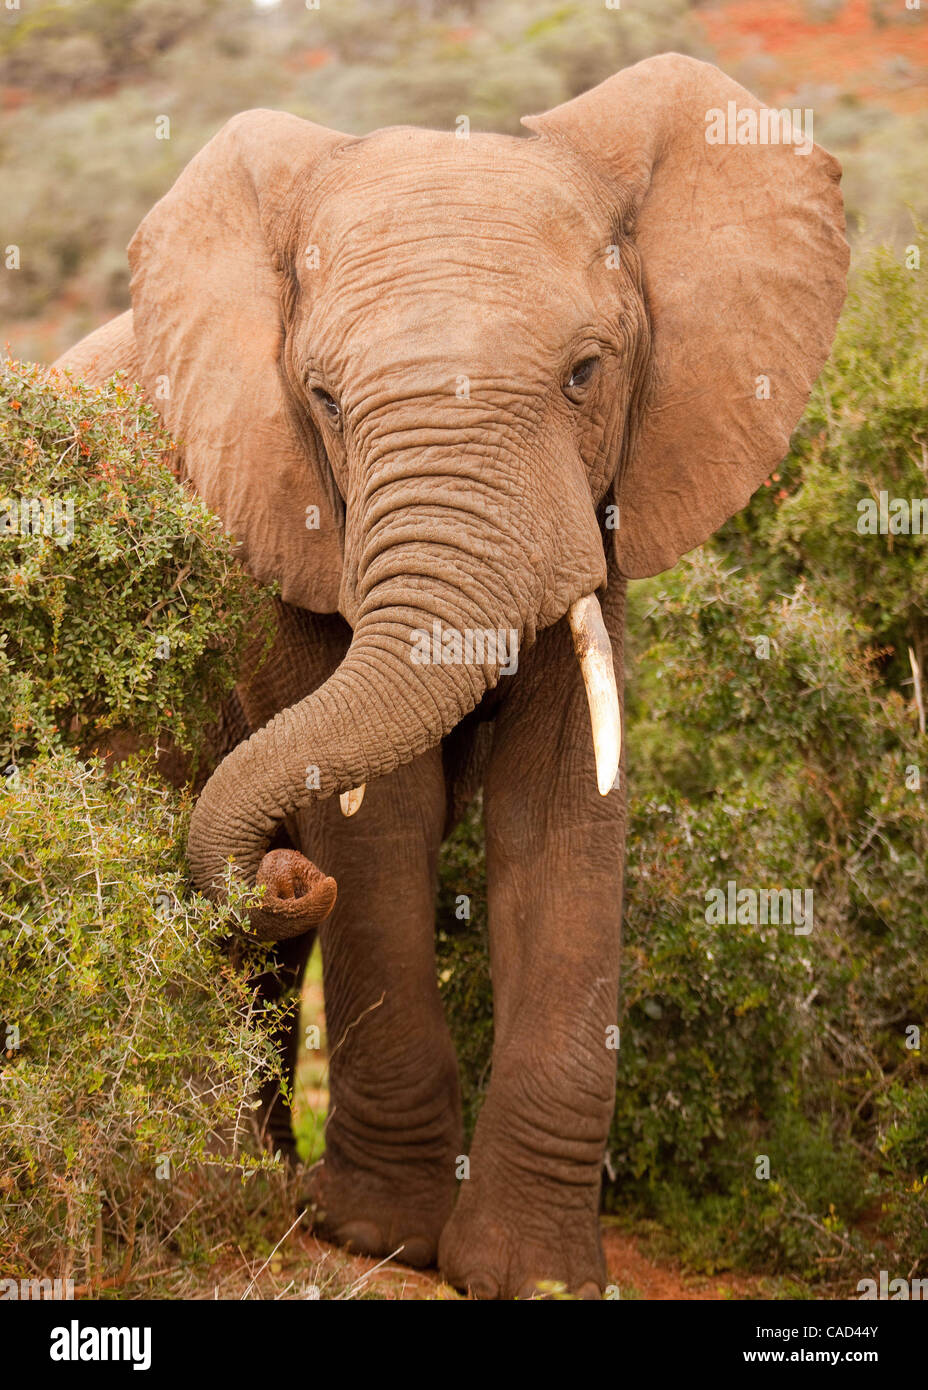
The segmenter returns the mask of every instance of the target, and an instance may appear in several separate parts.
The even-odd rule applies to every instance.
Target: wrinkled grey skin
[[[836,164],[821,150],[710,148],[703,136],[706,109],[755,99],[711,67],[669,54],[634,67],[531,124],[531,139],[393,129],[357,140],[275,112],[250,112],[226,126],[143,223],[131,246],[133,310],[77,346],[59,364],[98,380],[120,367],[142,383],[183,448],[183,472],[241,541],[243,560],[258,577],[281,582],[277,645],[261,671],[245,670],[224,724],[242,739],[211,776],[196,809],[189,848],[194,880],[212,892],[230,855],[247,879],[281,835],[338,882],[337,906],[321,927],[332,1097],[324,1163],[310,1175],[318,1229],[357,1250],[439,1265],[449,1280],[483,1298],[527,1295],[544,1279],[596,1298],[606,1279],[596,1213],[617,1069],[608,1036],[617,1016],[625,790],[597,791],[589,714],[565,616],[575,600],[598,590],[621,684],[625,578],[661,571],[738,509],[781,457],[828,347],[843,293],[846,258]],[[492,1077],[462,1180],[458,1070],[437,991],[433,934],[437,851],[455,816],[478,784],[484,786],[495,1031]],[[436,621],[456,629],[513,629],[519,636],[518,671],[502,675],[499,662],[415,665],[411,635]],[[307,934],[279,947],[295,979],[312,941]],[[345,820],[333,795],[368,783],[361,811]],[[781,361],[771,400],[755,399],[754,376]],[[272,1106],[267,1122],[278,1139],[286,1116]]]

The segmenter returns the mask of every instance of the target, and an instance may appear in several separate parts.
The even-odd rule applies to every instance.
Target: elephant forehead
[[[492,273],[528,275],[544,260],[577,267],[602,252],[609,233],[609,216],[592,178],[578,180],[576,169],[567,169],[564,157],[542,140],[475,134],[461,140],[451,133],[400,128],[371,135],[337,151],[319,187],[306,200],[307,229],[333,277],[357,275],[361,269],[395,275],[408,268],[463,266]]]
[[[541,141],[478,135],[458,141],[453,134],[402,129],[377,133],[338,152],[324,178],[306,196],[305,240],[319,252],[314,265],[296,265],[306,312],[297,334],[299,348],[338,376],[351,360],[353,374],[389,370],[397,378],[407,368],[420,384],[435,378],[435,390],[455,375],[531,368],[596,318],[596,287],[610,237],[610,213],[591,183],[589,199],[573,172]]]

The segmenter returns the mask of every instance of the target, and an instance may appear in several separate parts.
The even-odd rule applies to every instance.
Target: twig
[[[798,1211],[786,1214],[788,1219],[804,1221],[812,1226],[826,1237],[836,1241],[847,1251],[853,1251],[853,1247],[844,1236],[835,1231],[831,1231],[810,1215],[804,1212]]]
[[[297,1217],[275,1246],[257,1273],[251,1280],[241,1297],[241,1301],[245,1300],[259,1278],[277,1251],[293,1230],[303,1218],[306,1209],[300,1211]]]
[[[141,1198],[137,1195],[133,1203],[129,1224],[129,1235],[128,1246],[122,1269],[119,1274],[104,1280],[91,1279],[87,1284],[78,1286],[72,1291],[75,1297],[103,1289],[124,1287],[129,1280],[132,1264],[136,1234],[136,1224]]]
[[[340,1298],[351,1299],[364,1284],[372,1276],[402,1252],[405,1246],[401,1244],[396,1250],[384,1257],[369,1270],[363,1273],[359,1277]]]
[[[926,732],[926,719],[922,691],[920,668],[912,647],[908,645],[908,655],[913,676],[915,701],[918,713],[919,732],[924,736]]]
[[[94,826],[84,788],[83,777],[79,774],[77,780],[78,789],[87,815],[87,824],[93,855],[93,871],[96,882],[96,894],[101,926],[105,926],[105,914],[99,868],[100,853],[98,843],[94,831]]]

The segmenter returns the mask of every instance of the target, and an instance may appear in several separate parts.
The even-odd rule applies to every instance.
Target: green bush
[[[7,84],[58,97],[94,90],[120,77],[131,76],[137,79],[149,70],[154,59],[196,30],[217,6],[218,0],[115,0],[71,0],[66,6],[55,0],[46,0],[17,14],[9,6],[0,30],[0,80]]]
[[[256,1011],[251,978],[260,960],[231,962],[223,941],[242,921],[248,900],[239,892],[224,909],[188,892],[182,846],[189,804],[133,759],[107,774],[99,762],[83,763],[69,749],[39,756],[0,790],[0,1026],[4,1047],[0,1084],[0,1180],[4,1188],[0,1229],[0,1266],[14,1278],[36,1271],[92,1288],[121,1282],[173,1252],[192,1252],[205,1235],[202,1215],[173,1236],[205,1196],[197,1187],[204,1164],[214,1163],[248,1177],[271,1161],[252,1156],[251,1112],[257,1079],[278,1067],[272,1039],[275,1011]]]
[[[170,443],[138,390],[116,379],[100,390],[79,385],[59,373],[52,385],[40,369],[7,361],[0,382],[0,757],[7,766],[50,744],[84,747],[110,730],[127,729],[141,736],[169,735],[184,750],[198,752],[222,696],[233,684],[241,651],[260,610],[261,592],[235,563],[220,524],[196,497],[179,488],[167,466]]]
[[[234,677],[242,644],[257,616],[262,592],[235,567],[232,545],[215,519],[177,484],[163,462],[169,445],[137,393],[115,380],[98,391],[7,362],[0,397],[0,606],[0,746],[5,766],[0,795],[0,1267],[12,1277],[63,1277],[96,1292],[147,1277],[169,1256],[197,1262],[228,1237],[231,1212],[242,1236],[247,1219],[241,1180],[263,1183],[260,1202],[276,1201],[269,1159],[252,1156],[256,1080],[280,1072],[273,1036],[279,1009],[258,1004],[254,978],[268,963],[242,941],[234,965],[226,947],[250,900],[231,885],[228,905],[219,907],[188,891],[183,860],[190,795],[167,788],[149,760],[123,762],[109,771],[86,751],[123,727],[148,736],[167,734],[194,751]],[[223,1183],[204,1181],[209,1165],[223,1169]]]
[[[663,723],[672,724],[691,766],[701,757],[703,790],[686,796],[672,788],[634,800],[629,840],[623,1036],[618,1103],[610,1144],[618,1195],[632,1188],[660,1211],[667,1197],[662,1188],[723,1195],[732,1207],[723,1240],[730,1253],[772,1267],[835,1272],[836,1259],[861,1255],[852,1224],[877,1197],[885,1199],[897,1228],[903,1203],[911,1237],[902,1259],[928,1261],[923,1200],[911,1185],[921,1174],[914,1166],[893,1175],[881,1156],[886,1137],[903,1115],[921,1115],[928,1074],[907,1030],[928,1018],[928,807],[914,772],[925,748],[910,706],[883,683],[860,626],[802,585],[790,598],[764,599],[758,577],[732,572],[721,556],[706,552],[680,566],[652,598],[642,663],[651,739],[658,741]],[[707,889],[744,887],[811,889],[815,924],[808,935],[784,927],[707,923]],[[755,1179],[755,1161],[764,1153],[771,1159],[771,1181]],[[769,656],[756,656],[759,637],[769,642]],[[653,773],[643,766],[637,774],[646,787]]]

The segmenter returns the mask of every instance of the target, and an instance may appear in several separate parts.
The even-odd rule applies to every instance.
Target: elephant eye
[[[594,376],[600,360],[598,356],[588,356],[575,364],[563,389],[568,398],[575,402],[581,401],[584,397],[587,389]]]
[[[330,421],[335,425],[339,425],[341,420],[341,408],[337,401],[327,392],[321,388],[313,388],[313,395],[323,408]]]

